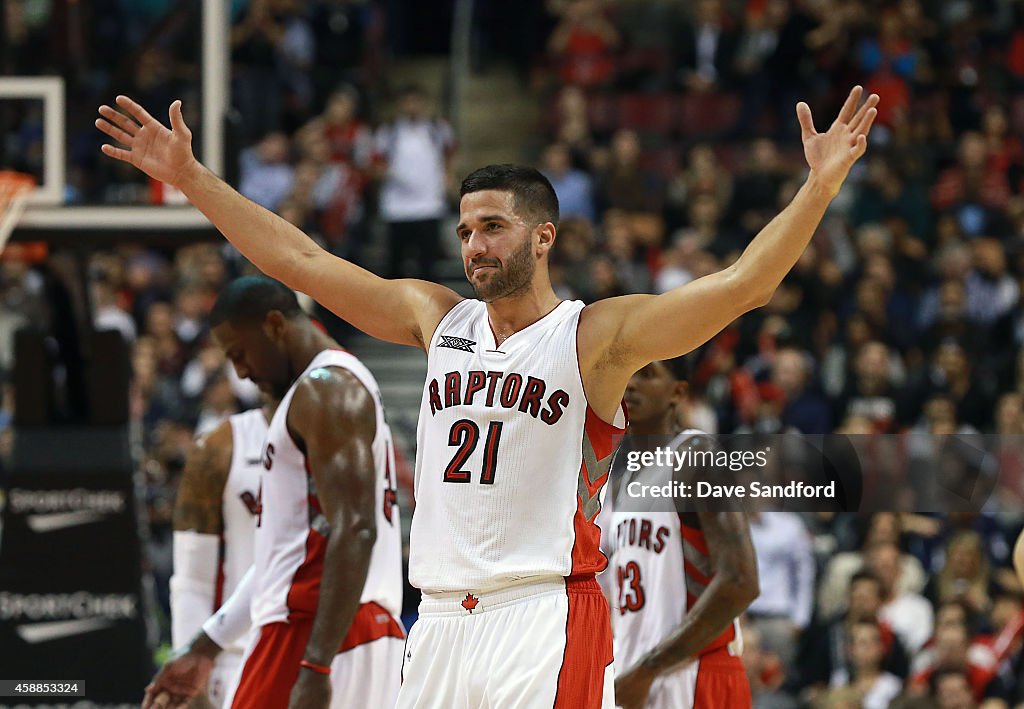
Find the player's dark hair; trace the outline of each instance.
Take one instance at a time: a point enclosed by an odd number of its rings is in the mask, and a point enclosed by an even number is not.
[[[544,175],[534,168],[510,164],[496,164],[477,169],[466,177],[461,184],[460,197],[476,192],[488,190],[505,191],[513,194],[515,211],[527,220],[536,224],[549,222],[557,226],[559,222],[559,206],[557,196],[550,182]]]
[[[255,275],[242,277],[229,283],[220,293],[210,313],[210,327],[215,327],[225,322],[236,324],[253,324],[262,323],[268,313],[275,310],[290,318],[303,314],[295,293],[281,283],[268,277]]]
[[[676,380],[685,382],[692,386],[697,367],[702,355],[703,347],[694,350],[684,355],[662,361],[671,374]]]

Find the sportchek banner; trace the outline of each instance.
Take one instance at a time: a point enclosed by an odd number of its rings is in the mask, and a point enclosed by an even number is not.
[[[100,706],[139,705],[144,686],[152,675],[151,653],[146,642],[145,615],[141,593],[141,557],[128,437],[123,429],[81,429],[16,431],[13,464],[3,480],[0,537],[0,674],[4,680],[82,680],[86,686],[85,698],[0,697],[0,706]]]

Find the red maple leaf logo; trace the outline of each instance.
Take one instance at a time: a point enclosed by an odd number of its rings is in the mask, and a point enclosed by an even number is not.
[[[462,601],[461,605],[471,613],[475,609],[479,602],[479,599],[470,593],[467,593],[466,598]]]

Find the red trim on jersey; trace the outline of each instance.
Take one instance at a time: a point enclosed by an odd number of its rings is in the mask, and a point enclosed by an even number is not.
[[[571,558],[573,575],[589,573],[596,573],[604,570],[607,566],[608,562],[607,558],[600,549],[600,529],[593,520],[587,520],[583,513],[581,501],[577,495],[577,507],[573,521],[575,539]]]
[[[707,575],[701,572],[687,556],[686,548],[684,544],[683,549],[683,564],[684,584],[686,588],[686,612],[692,609],[700,595],[692,593],[691,584],[687,583],[687,577],[691,577],[696,582],[706,588],[714,578],[714,573]],[[711,559],[706,540],[701,529],[687,525],[680,520],[680,535],[710,563]],[[735,639],[738,633],[735,619],[723,632],[700,650],[696,655],[703,657],[707,654],[722,649]]]
[[[577,493],[577,505],[573,520],[574,540],[571,556],[571,576],[601,572],[607,567],[608,559],[600,549],[601,530],[595,522],[598,512],[588,519],[583,512],[584,501]],[[621,442],[625,429],[606,423],[588,404],[586,414],[584,436],[594,450],[595,457],[599,461],[611,455]],[[590,498],[598,495],[610,477],[607,472],[596,480],[592,481],[584,460],[579,473]]]
[[[701,585],[706,586],[710,583],[712,577],[702,574],[692,562],[684,557],[684,570],[687,575],[690,576]]]
[[[606,668],[612,661],[612,639],[609,607],[593,575],[569,577],[565,579],[568,608],[566,624],[566,641],[562,664],[558,677],[556,695],[553,709],[601,709]]]
[[[361,605],[356,612],[348,632],[342,642],[338,652],[343,653],[354,648],[381,638],[390,637],[404,639],[405,635],[402,626],[391,614],[387,609],[375,602],[369,602]]]
[[[318,606],[320,585],[323,571],[323,564],[327,546],[327,539],[314,530],[310,529],[307,534],[306,545],[306,555],[302,563],[296,570],[286,598],[286,606],[289,611],[289,620],[294,616],[314,615]]]
[[[706,556],[711,556],[702,531],[698,529],[688,526],[681,522],[680,527],[683,538],[697,549],[701,553]]]

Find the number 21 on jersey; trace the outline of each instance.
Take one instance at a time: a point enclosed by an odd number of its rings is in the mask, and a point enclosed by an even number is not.
[[[471,483],[472,472],[462,468],[476,449],[480,438],[480,429],[476,423],[468,419],[461,419],[453,424],[449,434],[448,446],[457,448],[444,473],[443,481],[453,483]],[[497,458],[503,422],[491,422],[488,427],[483,454],[483,461],[480,473],[480,484],[493,484],[497,466]]]

